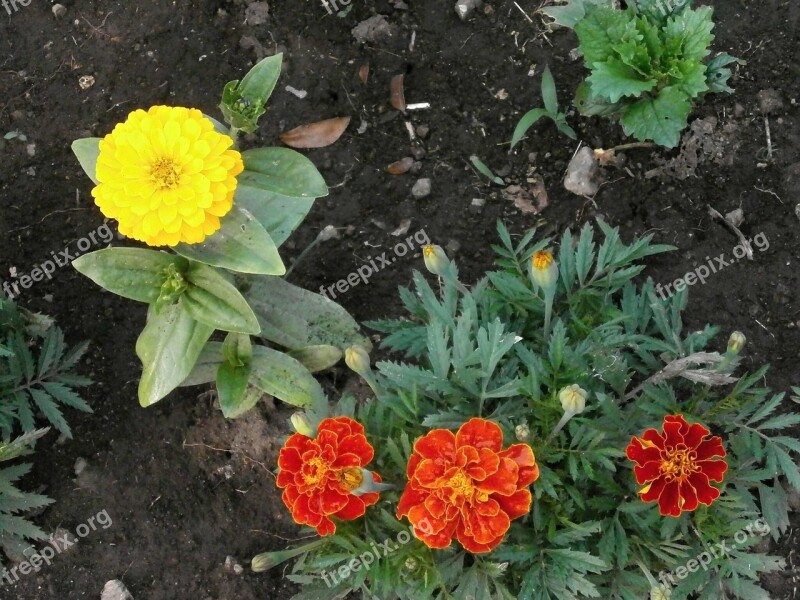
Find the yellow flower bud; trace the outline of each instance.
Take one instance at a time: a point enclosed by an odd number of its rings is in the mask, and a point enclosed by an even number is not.
[[[560,401],[564,412],[573,415],[577,415],[584,411],[588,393],[576,384],[572,384],[563,388],[558,395]]]
[[[307,416],[304,412],[294,412],[290,418],[293,426],[296,431],[301,434],[311,438],[315,437],[315,433]]]
[[[545,290],[550,290],[554,288],[558,278],[558,267],[550,250],[539,250],[533,253],[531,260],[531,275],[532,279],[536,285]]]
[[[650,600],[669,600],[671,597],[671,590],[663,585],[658,585],[651,588],[650,595]]]
[[[445,270],[450,263],[449,259],[442,248],[437,245],[425,245],[422,250],[425,265],[428,271],[438,276],[443,276]]]
[[[345,350],[345,362],[348,367],[356,373],[363,377],[370,374],[371,371],[369,354],[367,352],[364,348],[358,345],[353,345]]]
[[[735,331],[730,335],[727,346],[727,351],[733,354],[737,354],[741,351],[744,346],[746,342],[746,338],[744,334],[738,331]]]
[[[530,435],[530,430],[528,425],[523,423],[515,427],[515,435],[517,440],[523,442],[528,440]]]

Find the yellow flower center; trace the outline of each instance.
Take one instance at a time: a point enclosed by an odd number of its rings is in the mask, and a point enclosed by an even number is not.
[[[549,267],[553,262],[553,256],[551,252],[547,250],[539,250],[534,253],[532,259],[532,264],[535,269],[540,271],[545,269]]]
[[[423,248],[423,253],[424,257],[431,257],[435,255],[435,247],[432,245],[428,245]]]
[[[680,446],[673,449],[667,450],[667,458],[662,462],[661,471],[669,483],[674,480],[683,481],[693,473],[699,471],[699,466],[696,464],[697,454],[694,449],[688,449]]]
[[[347,467],[338,471],[337,476],[339,483],[346,489],[351,492],[360,487],[363,481],[364,477],[361,469],[357,467]]]
[[[311,469],[305,469],[303,474],[304,480],[307,485],[314,485],[320,482],[328,471],[329,469],[329,464],[320,457],[315,457],[308,462],[307,465]]]
[[[449,481],[446,486],[452,489],[451,498],[451,502],[455,502],[459,498],[464,497],[468,499],[471,499],[475,492],[475,488],[473,484],[472,479],[465,475],[462,471],[458,471]]]
[[[175,188],[178,184],[180,177],[179,170],[173,158],[163,157],[158,159],[151,165],[150,174],[156,188],[160,190]]]

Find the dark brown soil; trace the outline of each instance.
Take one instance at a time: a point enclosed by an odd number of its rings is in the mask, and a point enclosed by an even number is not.
[[[564,105],[584,73],[580,62],[567,58],[576,41],[569,31],[544,34],[539,17],[529,22],[511,0],[496,0],[465,24],[456,17],[452,1],[408,0],[409,10],[398,10],[387,0],[354,0],[346,17],[329,16],[319,0],[273,0],[266,24],[247,24],[244,1],[189,0],[132,2],[88,0],[68,5],[66,17],[55,19],[48,3],[36,1],[8,16],[0,4],[0,135],[18,129],[28,141],[9,140],[2,149],[0,173],[0,278],[10,280],[9,268],[24,273],[103,224],[89,196],[90,184],[68,149],[73,138],[103,134],[135,108],[157,104],[192,105],[214,115],[222,84],[244,72],[263,52],[284,51],[286,66],[263,128],[247,143],[274,144],[278,133],[303,123],[346,114],[354,117],[349,130],[334,147],[308,152],[332,188],[285,248],[285,257],[297,256],[326,224],[340,228],[341,237],[314,249],[291,278],[313,290],[332,284],[401,240],[391,233],[409,218],[409,235],[422,229],[457,259],[464,282],[475,281],[489,264],[497,219],[503,219],[515,233],[537,224],[546,235],[601,217],[622,229],[625,239],[648,232],[680,251],[651,260],[648,274],[665,285],[722,252],[730,256],[737,241],[726,227],[708,217],[707,204],[724,213],[742,207],[747,237],[763,233],[770,245],[691,289],[687,326],[717,323],[724,333],[740,328],[748,337],[747,365],[773,364],[765,383],[780,390],[797,384],[800,341],[798,178],[783,180],[800,158],[800,39],[800,6],[792,0],[716,0],[716,48],[748,60],[733,82],[734,96],[709,96],[692,117],[715,116],[734,143],[685,180],[646,179],[643,174],[674,153],[645,149],[628,151],[627,170],[613,170],[593,201],[567,193],[560,182],[577,145],[542,121],[510,157],[506,143],[522,112],[539,104],[539,73],[549,63]],[[97,381],[87,394],[95,414],[69,414],[76,438],[58,445],[53,434],[41,442],[28,488],[44,485],[57,503],[36,519],[46,530],[72,530],[105,509],[114,525],[94,532],[40,571],[0,589],[0,599],[39,600],[98,598],[106,580],[122,579],[137,599],[225,600],[288,599],[293,591],[280,569],[256,576],[247,570],[249,558],[260,551],[283,548],[300,534],[283,508],[271,474],[286,427],[287,410],[264,407],[238,422],[225,422],[201,390],[185,390],[145,411],[135,400],[139,368],[133,345],[144,318],[144,307],[105,293],[68,267],[20,295],[22,305],[55,316],[71,341],[92,340],[86,371]],[[421,264],[418,253],[403,258],[338,299],[360,320],[401,313],[395,292]],[[432,109],[413,113],[412,123],[430,127],[420,174],[392,177],[383,168],[412,152],[402,117],[389,107],[389,80],[403,72],[408,102],[431,102]],[[539,215],[522,213],[467,165],[473,153],[513,183],[524,185],[535,169],[549,192],[549,207]],[[569,120],[587,145],[608,148],[627,141],[614,124],[571,116]],[[375,13],[385,15],[395,30],[392,39],[359,46],[349,30]],[[757,93],[772,87],[783,103],[769,117],[774,157],[763,161],[767,143]],[[792,571],[768,581],[776,599],[795,598]],[[433,194],[419,201],[409,193],[417,177],[431,177]],[[338,369],[324,377],[332,397],[342,388],[347,373]],[[797,547],[794,534],[772,549],[786,556]],[[224,567],[228,555],[246,567],[241,576]],[[356,72],[365,61],[371,66],[367,85],[360,83]],[[76,478],[73,465],[79,456],[89,461],[86,470]],[[284,90],[286,84],[309,93],[303,100]],[[92,75],[94,86],[82,90],[79,78]],[[517,0],[531,15],[539,2]],[[471,207],[473,197],[486,200],[483,209]]]

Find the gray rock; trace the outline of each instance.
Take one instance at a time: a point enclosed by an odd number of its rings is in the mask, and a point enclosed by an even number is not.
[[[378,14],[363,21],[351,30],[351,33],[358,43],[379,43],[384,41],[393,36],[393,26],[387,21],[386,16]]]
[[[65,16],[67,12],[67,8],[61,4],[54,4],[51,9],[53,13],[56,18],[60,18]]]
[[[568,171],[564,181],[564,185],[567,190],[575,194],[583,196],[593,196],[598,190],[603,178],[597,161],[591,148],[584,146],[573,158],[568,167]]]
[[[482,0],[458,0],[455,5],[455,12],[463,22],[464,21],[471,17],[477,8],[480,8],[483,4]]]
[[[121,581],[117,580],[111,580],[106,583],[101,594],[101,600],[134,600],[132,595]]]
[[[431,180],[428,178],[423,178],[418,180],[417,180],[412,188],[411,193],[414,198],[421,199],[426,197],[430,195],[432,187]]]

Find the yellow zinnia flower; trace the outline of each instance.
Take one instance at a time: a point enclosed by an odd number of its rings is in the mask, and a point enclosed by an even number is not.
[[[117,220],[121,234],[153,246],[173,246],[181,242],[196,244],[220,229],[220,218],[231,210],[237,183],[236,176],[244,170],[241,154],[232,148],[233,141],[230,137],[216,132],[212,124],[199,110],[179,107],[155,106],[146,111],[140,109],[133,112],[99,143],[100,152],[96,169],[98,184],[91,192],[104,215]]]

